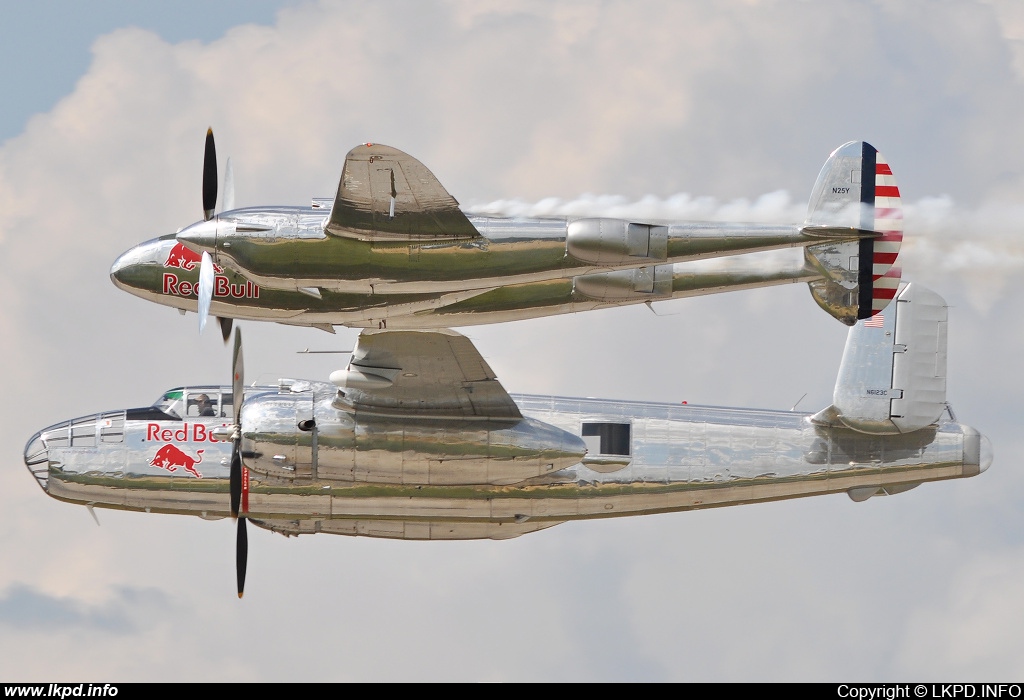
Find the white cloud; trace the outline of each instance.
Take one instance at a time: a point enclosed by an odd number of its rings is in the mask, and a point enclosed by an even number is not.
[[[1008,507],[1017,492],[1011,455],[1000,452],[1019,423],[1019,252],[1014,241],[1022,144],[1021,95],[1004,26],[989,6],[965,1],[932,5],[859,1],[837,6],[788,1],[769,3],[319,3],[284,10],[273,27],[237,26],[215,42],[168,44],[152,33],[127,28],[96,39],[93,61],[71,95],[0,147],[0,351],[8,366],[1,418],[8,468],[0,473],[4,510],[0,600],[26,589],[91,610],[138,611],[116,603],[116,590],[156,590],[169,607],[143,606],[156,622],[139,632],[97,637],[80,632],[2,635],[0,667],[6,677],[278,679],[608,679],[695,676],[714,679],[940,675],[946,667],[922,651],[920,635],[943,629],[981,604],[975,599],[935,606],[940,538],[961,552],[985,529],[985,514]],[[992,435],[998,461],[982,478],[932,486],[858,509],[840,498],[627,521],[571,524],[507,543],[417,544],[321,537],[292,540],[252,531],[249,594],[234,601],[231,523],[129,513],[101,513],[98,529],[84,510],[44,498],[20,467],[22,444],[35,429],[69,416],[150,401],[168,385],[222,380],[229,360],[214,332],[196,340],[194,320],[119,293],[107,280],[108,265],[124,248],[198,219],[202,135],[208,124],[217,130],[219,152],[234,158],[239,204],[298,203],[333,193],[345,151],[362,140],[384,141],[416,155],[464,202],[553,200],[543,206],[572,206],[584,192],[615,194],[586,200],[615,211],[690,212],[749,217],[802,216],[802,203],[827,152],[850,138],[867,138],[887,154],[909,203],[907,223],[927,230],[927,243],[907,243],[904,264],[956,304],[951,335],[951,396],[964,419]],[[470,330],[509,390],[789,407],[807,390],[806,409],[827,403],[845,332],[812,305],[804,287],[665,303],[666,319],[638,307]],[[350,343],[352,336],[246,324],[250,377],[325,376],[333,361],[295,357],[292,349]],[[993,608],[1009,599],[1018,545],[1002,536],[993,545]],[[894,612],[870,569],[882,564],[901,584],[899,600],[913,607],[918,591],[932,591],[919,618]],[[905,643],[895,661],[879,652],[871,623]],[[807,664],[786,655],[780,640],[807,654]],[[994,624],[984,605],[970,630]],[[1013,676],[1008,654],[992,673]],[[859,585],[835,584],[849,570]],[[956,504],[981,493],[991,502]],[[633,372],[608,372],[627,361]]]

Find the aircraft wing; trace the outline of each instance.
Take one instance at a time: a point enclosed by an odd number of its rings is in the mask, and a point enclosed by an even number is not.
[[[448,329],[433,331],[384,331],[366,330],[361,333],[347,369],[332,373],[331,381],[343,390],[335,404],[340,408],[360,413],[408,417],[459,419],[522,419],[519,408],[496,379],[495,375],[468,338]]]
[[[329,234],[366,240],[430,240],[480,237],[479,233],[458,206],[458,202],[448,193],[433,174],[418,160],[395,148],[378,144],[364,144],[354,148],[347,154],[335,201],[325,230]]]

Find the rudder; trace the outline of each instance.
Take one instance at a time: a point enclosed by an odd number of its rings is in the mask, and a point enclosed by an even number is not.
[[[857,323],[849,332],[831,406],[813,417],[816,422],[842,425],[857,431],[872,434],[911,433],[934,423],[946,408],[947,303],[936,293],[918,284],[903,284],[896,296],[896,302],[883,313]]]
[[[815,301],[832,315],[848,325],[876,314],[887,306],[895,294],[898,275],[893,274],[903,235],[903,218],[900,195],[889,165],[873,146],[865,142],[848,142],[834,151],[824,165],[812,191],[804,229],[806,233],[827,237],[832,232],[848,234],[855,230],[864,234],[860,239],[824,243],[805,247],[806,261],[823,274],[824,279],[810,284]]]

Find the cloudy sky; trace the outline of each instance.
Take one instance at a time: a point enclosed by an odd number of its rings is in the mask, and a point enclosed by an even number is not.
[[[0,354],[8,371],[0,421],[7,468],[0,471],[0,677],[10,680],[785,680],[1008,679],[1024,675],[1024,526],[1021,417],[1024,283],[1024,9],[1014,0],[849,0],[841,4],[794,0],[601,2],[220,2],[150,3],[4,2],[0,34]],[[847,140],[868,139],[891,163],[907,205],[904,276],[935,288],[950,304],[949,397],[960,419],[992,437],[997,459],[987,474],[857,504],[839,496],[708,511],[567,524],[508,542],[409,543],[324,536],[288,539],[252,528],[246,599],[235,599],[232,522],[103,511],[97,528],[86,510],[42,495],[22,465],[22,448],[32,432],[66,417],[150,402],[171,385],[226,381],[230,356],[213,330],[198,338],[195,320],[116,291],[106,275],[123,249],[199,219],[202,138],[208,125],[217,131],[219,153],[233,157],[238,204],[299,204],[334,193],[345,152],[360,141],[386,142],[419,157],[465,206],[679,206],[703,216],[799,221],[818,170],[830,151]],[[509,391],[777,408],[819,409],[829,403],[846,329],[817,309],[804,285],[686,300],[608,311],[467,330]],[[248,378],[325,377],[338,359],[294,355],[297,349],[350,347],[356,335],[247,323]]]

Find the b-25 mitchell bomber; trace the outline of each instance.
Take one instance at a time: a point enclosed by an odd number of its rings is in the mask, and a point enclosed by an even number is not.
[[[218,175],[212,132],[207,135],[203,188],[205,220],[132,248],[115,261],[110,276],[118,287],[147,300],[200,314],[200,328],[210,313],[220,318],[226,341],[234,318],[318,327],[333,332],[333,326],[400,329],[442,328],[499,322],[786,283],[807,282],[817,303],[848,326],[881,310],[894,295],[900,279],[895,263],[903,236],[900,195],[887,162],[869,143],[849,142],[830,154],[812,191],[806,222],[798,225],[641,221],[602,218],[507,218],[466,214],[424,164],[399,150],[379,144],[361,144],[348,153],[335,198],[313,200],[310,207],[251,207],[215,213]],[[765,251],[792,249],[788,261],[762,257]],[[226,207],[233,206],[233,187],[225,186]],[[707,261],[727,256],[728,264],[710,267]]]
[[[850,328],[831,407],[812,413],[508,394],[469,340],[453,331],[363,331],[346,369],[332,373],[329,383],[281,379],[277,387],[244,387],[239,334],[236,331],[233,385],[180,387],[167,392],[152,406],[84,416],[45,428],[30,439],[23,454],[27,467],[47,494],[62,501],[98,507],[218,518],[238,516],[238,589],[241,596],[247,559],[246,522],[286,535],[324,533],[418,540],[510,538],[575,520],[679,511],[846,492],[854,501],[904,492],[924,482],[974,476],[993,461],[990,442],[975,429],[958,423],[946,401],[946,304],[937,294],[916,284],[904,284],[890,308]]]

